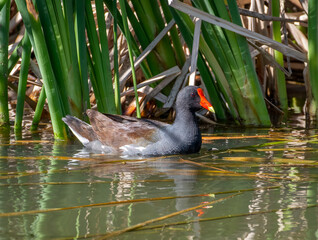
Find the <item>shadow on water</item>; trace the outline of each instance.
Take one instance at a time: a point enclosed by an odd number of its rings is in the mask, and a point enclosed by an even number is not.
[[[200,154],[143,159],[126,160],[116,156],[108,156],[89,153],[77,142],[53,141],[50,134],[43,133],[32,135],[25,134],[19,139],[12,139],[9,133],[0,136],[0,173],[0,239],[48,239],[105,238],[109,234],[153,219],[152,223],[147,222],[144,228],[137,228],[132,231],[113,236],[109,239],[276,239],[316,239],[318,234],[317,207],[317,145],[318,141],[316,130],[290,129],[245,129],[215,128],[212,134],[208,129],[203,134],[204,143]],[[156,219],[173,213],[174,215],[160,221]],[[206,206],[201,205],[212,201],[219,201]]]

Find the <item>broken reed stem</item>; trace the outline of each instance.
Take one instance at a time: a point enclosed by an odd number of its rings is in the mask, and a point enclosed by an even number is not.
[[[128,204],[141,202],[158,201],[163,200],[167,200],[183,198],[204,197],[212,197],[216,195],[226,194],[230,194],[232,193],[236,194],[240,194],[244,192],[252,191],[267,190],[273,189],[280,188],[280,186],[268,186],[270,187],[265,187],[246,189],[235,190],[220,192],[202,194],[198,194],[181,196],[170,196],[166,197],[150,198],[139,199],[129,200],[118,201],[92,204],[77,206],[62,208],[54,208],[41,210],[37,210],[18,212],[0,213],[0,217],[5,217],[18,216],[30,214],[34,214],[52,212],[58,211],[75,209],[91,207],[99,207],[111,205]],[[19,187],[22,184],[18,184]],[[121,182],[123,181],[119,181],[117,182]]]
[[[46,170],[38,172],[17,172],[13,175],[9,175],[10,173],[1,173],[1,175],[6,174],[7,174],[7,176],[0,176],[0,179],[5,179],[16,178],[30,176],[42,174],[46,174],[59,173],[68,172],[71,170],[65,169],[58,169],[56,170]],[[82,169],[78,171],[83,171]],[[74,170],[71,171],[74,172]],[[77,171],[76,169],[75,171]]]
[[[310,204],[306,206],[290,207],[282,209],[276,209],[264,211],[260,211],[248,213],[241,214],[229,215],[211,218],[206,218],[191,220],[180,222],[170,223],[152,226],[147,226],[136,229],[134,230],[138,231],[154,229],[159,228],[164,228],[172,226],[183,225],[198,222],[214,221],[224,219],[230,219],[238,217],[250,216],[255,215],[270,213],[272,213],[280,211],[288,211],[301,209],[305,209],[314,207],[318,207],[318,204]]]
[[[169,200],[179,198],[204,197],[202,196],[213,196],[210,194],[196,194],[198,195],[180,196],[173,196],[167,197],[151,198],[139,199],[129,200],[117,201],[102,203],[91,204],[78,206],[69,207],[61,208],[55,208],[39,210],[35,210],[20,212],[0,213],[0,217],[7,217],[24,215],[33,214],[43,213],[59,211],[65,210],[69,210],[82,208],[95,207],[105,206],[109,205],[128,204],[142,202],[152,201],[165,200]]]
[[[260,151],[278,151],[276,150],[283,151],[288,149],[269,149],[265,148],[261,149],[260,148],[280,145],[287,144],[291,141],[291,139],[287,139],[285,140],[277,141],[273,142],[269,142],[253,145],[234,147],[230,149],[225,149],[215,150],[209,151],[214,154],[219,153],[224,153],[230,151],[239,150]],[[203,141],[227,139],[235,139],[235,137],[231,138],[232,137],[222,137],[224,138],[206,136],[202,137]],[[308,143],[313,143],[317,142],[316,135],[314,139],[301,141],[297,140],[297,142]],[[298,150],[315,151],[317,150],[315,148],[311,149],[307,148],[301,149],[298,148]],[[208,156],[208,154],[206,154],[194,159],[199,159],[204,158]],[[290,148],[287,150],[292,150],[296,148],[294,148]],[[266,139],[268,139],[267,136]]]
[[[112,160],[110,159],[106,161],[100,162],[99,159],[89,158],[78,157],[68,156],[55,156],[45,155],[41,155],[39,156],[0,156],[0,159],[4,159],[25,160],[63,160],[68,161],[72,160],[83,161],[92,161],[94,162],[99,161],[99,164],[110,163],[126,163],[127,161],[128,160],[123,159],[117,160]],[[129,159],[128,161],[134,163],[134,162],[147,161],[152,161],[165,158],[168,156],[163,156],[161,157],[157,157],[146,159]],[[28,141],[26,142],[22,140],[18,140],[14,142],[18,144],[0,144],[0,146],[1,146],[24,145],[30,142],[33,143],[37,143],[37,141]],[[100,154],[100,156],[104,157],[106,155],[104,154]]]
[[[0,159],[6,159],[27,160],[33,160],[31,161],[38,160],[50,161],[53,160],[61,160],[68,161],[72,160],[83,161],[97,162],[98,160],[99,159],[85,158],[70,157],[60,156],[33,156],[29,157],[21,156],[20,157],[16,156],[0,156]],[[110,161],[99,162],[99,164],[92,165],[87,165],[70,170],[66,169],[50,170],[50,173],[57,173],[66,172],[73,171],[71,172],[77,171],[81,171],[89,169],[96,167],[101,167],[102,165],[100,164],[109,164],[118,163],[125,164],[128,162],[125,160],[108,160]],[[45,171],[35,172],[15,172],[14,174],[10,173],[11,175],[7,173],[2,173],[0,174],[0,179],[5,179],[16,178],[35,175],[40,174],[45,174],[49,172],[48,170],[43,170]],[[161,158],[163,157],[159,157],[157,158],[143,159],[139,159],[129,160],[129,163],[143,162],[147,161],[147,162],[156,160]],[[8,175],[6,176],[1,176],[2,175]]]
[[[23,177],[36,175],[43,174],[63,173],[67,173],[72,171],[73,172],[79,172],[88,170],[90,170],[86,168],[89,166],[85,166],[82,168],[77,169],[73,170],[74,169],[70,170],[66,168],[53,170],[45,170],[37,172],[15,172],[14,174],[10,172],[4,173],[0,173],[0,175],[8,175],[6,176],[0,176],[0,179],[6,179]],[[42,159],[45,160],[56,160],[54,159]]]
[[[284,168],[297,167],[305,167],[303,168],[309,167],[313,167],[318,165],[318,163],[316,164],[309,164],[299,163],[291,164],[293,163],[277,164],[263,164],[255,163],[237,162],[239,163],[235,162],[234,163],[222,164],[223,167],[234,168],[253,168],[257,167],[262,168],[260,167],[273,168],[280,167]]]
[[[292,180],[297,180],[289,178],[277,176],[271,176],[271,174],[249,174],[239,173],[232,171],[210,166],[200,163],[195,162],[188,160],[180,159],[182,162],[199,166],[216,170],[219,171],[216,173],[223,173],[227,175],[232,174],[232,176],[257,178],[261,178],[263,181],[267,181],[264,179]],[[128,164],[128,162],[121,160],[111,160],[100,163],[96,164],[91,164],[79,167],[71,170],[72,172],[76,171],[80,171],[92,169],[98,167],[98,168],[102,167],[107,164]],[[1,173],[1,175],[7,175],[5,176],[0,176],[0,179],[6,179],[23,177],[36,175],[39,174],[44,174],[48,173],[48,170],[37,172],[22,172],[10,173],[10,175],[5,173]],[[37,157],[21,157],[23,158],[12,157],[13,159],[26,160],[37,160],[33,158],[46,161],[55,160],[74,160],[74,158],[71,158],[60,156],[55,157],[51,156],[39,156]],[[143,162],[145,161],[149,162],[150,161],[157,160],[156,159],[149,159],[145,159],[129,160],[129,163]],[[71,171],[67,169],[58,169],[53,171],[50,171],[50,173],[58,173]],[[96,161],[98,160],[86,159],[80,159],[83,161]],[[48,157],[47,159],[44,157]],[[0,158],[1,160],[1,155]]]
[[[269,135],[258,135],[252,136],[246,135],[248,136],[221,136],[223,137],[219,136],[202,136],[202,140],[204,141],[215,140],[221,140],[238,139],[245,139],[249,138],[247,139],[253,138],[251,139],[258,138],[271,139],[271,136]]]
[[[286,18],[270,16],[253,11],[247,10],[248,9],[239,8],[239,13],[244,16],[247,16],[257,18],[263,21],[271,21],[288,22],[293,23],[297,22],[305,24],[308,24],[308,21],[306,21],[299,19]]]
[[[262,180],[267,179],[271,179],[288,180],[292,180],[285,177],[279,177],[267,175],[261,174],[250,174],[238,173],[234,171],[226,170],[220,168],[214,167],[200,163],[188,160],[185,160],[180,158],[180,161],[186,163],[199,166],[201,167],[213,169],[220,171],[221,171],[224,173],[234,174],[237,176],[241,176],[255,178],[261,178]]]
[[[111,181],[113,180],[105,181],[97,181],[89,182],[91,181],[75,182],[41,182],[21,183],[16,183],[0,184],[0,187],[5,187],[20,186],[18,187],[25,186],[35,186],[54,185],[62,185],[81,184],[89,185],[96,184],[115,183],[139,183],[158,182],[173,182],[173,179],[158,179],[154,180],[130,180],[132,181],[126,180],[121,180]]]
[[[160,217],[143,222],[124,229],[112,232],[99,238],[100,240],[105,239],[111,238],[115,236],[117,236],[126,232],[132,231],[158,221],[165,220],[172,217],[200,208],[220,202],[234,197],[238,195],[243,194],[239,192],[240,193],[233,194],[229,196],[216,200],[206,203],[198,205],[194,207],[189,208],[179,211]]]
[[[233,174],[237,174],[236,172],[232,171],[226,170],[219,168],[205,165],[205,164],[200,163],[189,160],[187,160],[180,158],[180,160],[181,162],[190,164],[195,165],[202,167],[204,167],[220,171],[225,172],[231,173]]]

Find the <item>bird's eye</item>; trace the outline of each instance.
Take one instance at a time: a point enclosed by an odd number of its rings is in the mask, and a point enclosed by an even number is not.
[[[196,95],[193,91],[191,94],[191,98],[195,98]]]

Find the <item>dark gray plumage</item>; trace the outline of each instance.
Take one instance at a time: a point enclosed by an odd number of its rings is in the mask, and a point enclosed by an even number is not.
[[[202,90],[197,87],[189,86],[181,90],[177,97],[175,109],[176,109],[176,118],[173,124],[166,124],[158,121],[146,119],[138,119],[133,117],[103,114],[93,110],[87,110],[87,114],[90,120],[91,125],[71,116],[66,116],[63,120],[70,128],[77,138],[87,147],[95,151],[101,151],[107,153],[117,153],[130,156],[154,156],[165,155],[194,153],[199,151],[202,143],[201,136],[196,117],[195,112],[203,107],[209,110],[213,109],[204,96]]]

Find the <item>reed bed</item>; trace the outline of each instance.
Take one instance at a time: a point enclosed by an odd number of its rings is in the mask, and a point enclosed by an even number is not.
[[[85,109],[92,108],[107,113],[134,115],[138,117],[167,117],[177,93],[182,86],[189,84],[188,78],[191,72],[196,76],[190,83],[203,85],[216,111],[214,122],[250,126],[267,126],[280,124],[288,120],[287,107],[295,107],[287,98],[288,92],[291,88],[306,92],[305,111],[308,121],[316,116],[315,99],[315,55],[311,55],[317,45],[314,37],[316,29],[312,24],[317,16],[315,3],[308,6],[294,3],[284,5],[279,1],[272,1],[270,5],[264,0],[260,6],[254,1],[230,1],[217,4],[199,0],[182,2],[175,0],[170,6],[166,0],[154,1],[123,0],[119,2],[98,0],[92,1],[15,1],[0,1],[1,25],[6,27],[0,29],[1,46],[0,63],[0,125],[8,127],[11,116],[15,118],[14,128],[18,134],[24,126],[25,101],[31,106],[34,112],[31,130],[36,130],[41,119],[50,118],[56,139],[68,139],[67,129],[61,119],[67,113],[86,120]],[[149,80],[177,66],[180,71],[175,75],[164,74],[162,80],[154,81]],[[201,31],[194,31],[197,20],[203,21],[200,25]],[[197,46],[192,50],[195,39]]]

